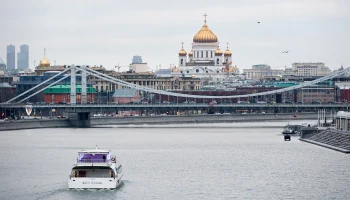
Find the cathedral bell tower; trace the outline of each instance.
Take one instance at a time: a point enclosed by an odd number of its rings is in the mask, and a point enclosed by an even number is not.
[[[218,47],[216,51],[215,52],[215,66],[222,66],[223,64],[222,58],[222,54],[223,54],[219,47]]]
[[[183,66],[182,67],[186,66],[187,60],[187,54],[183,47],[183,43],[184,44],[182,41],[182,48],[179,53],[179,66]]]
[[[233,63],[232,62],[232,54],[228,47],[229,42],[228,44],[227,42],[227,48],[225,52],[224,53],[224,63],[226,63],[226,65]]]

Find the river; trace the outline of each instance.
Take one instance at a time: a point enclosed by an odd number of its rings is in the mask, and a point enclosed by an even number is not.
[[[0,199],[43,199],[47,200],[100,199],[209,199],[346,199],[350,198],[350,155],[345,154],[299,141],[297,137],[292,137],[291,142],[285,142],[281,134],[282,128],[272,126],[281,126],[288,122],[262,122],[260,123],[212,124],[186,125],[186,127],[176,126],[172,128],[148,126],[108,127],[101,127],[86,129],[60,128],[54,129],[38,129],[0,132],[0,170],[1,183],[0,192]],[[111,150],[123,165],[124,177],[124,184],[118,190],[67,190],[67,181],[72,165],[76,160],[77,152],[83,149],[92,149],[97,145],[102,149]]]

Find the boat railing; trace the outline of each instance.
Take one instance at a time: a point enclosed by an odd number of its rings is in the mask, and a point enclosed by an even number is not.
[[[116,163],[116,159],[115,157],[111,157],[111,159],[89,159],[91,158],[87,159],[78,159],[77,157],[77,162],[80,163],[106,163],[110,162],[112,163]]]

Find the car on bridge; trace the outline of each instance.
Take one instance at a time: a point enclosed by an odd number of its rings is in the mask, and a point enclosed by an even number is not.
[[[250,104],[250,102],[248,101],[238,101],[237,104]]]
[[[212,100],[213,105],[214,104],[217,104],[217,101],[216,100]]]
[[[328,104],[340,104],[340,102],[333,101],[329,101],[331,102],[328,102]]]

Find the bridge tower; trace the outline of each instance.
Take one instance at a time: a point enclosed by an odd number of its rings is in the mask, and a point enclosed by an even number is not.
[[[87,71],[86,73],[85,68],[88,67],[84,65],[82,66],[81,67],[82,71],[81,80],[82,78],[81,83],[82,87],[81,92],[81,104],[86,104],[87,102],[87,80],[86,75],[87,77]]]
[[[76,104],[76,67],[75,65],[71,65],[71,85],[70,89],[71,87],[70,96],[70,103],[72,104]]]

